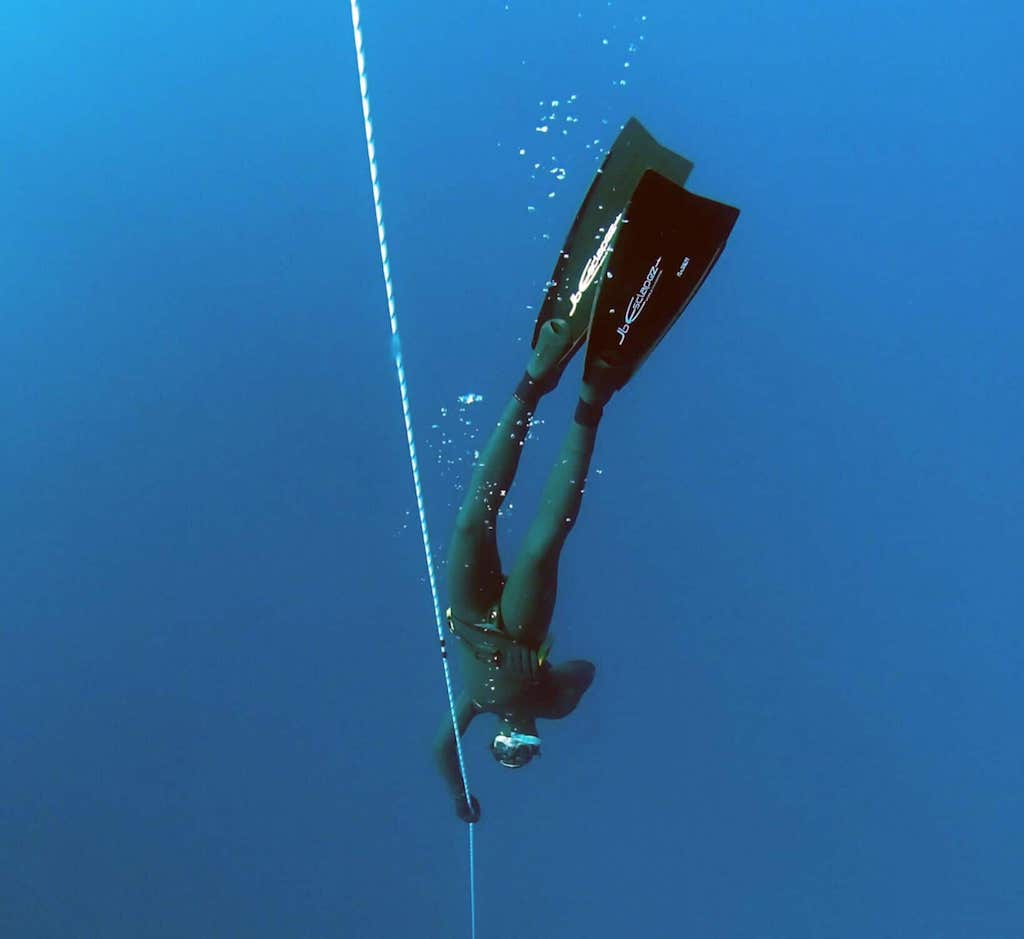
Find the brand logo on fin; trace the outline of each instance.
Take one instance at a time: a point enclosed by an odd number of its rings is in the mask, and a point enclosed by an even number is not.
[[[678,278],[682,278],[689,264],[691,259],[688,257],[684,257],[680,267],[677,272],[675,276]]]
[[[617,328],[620,347],[624,344],[630,327],[640,316],[654,292],[662,274],[661,263],[662,259],[660,256],[651,267],[643,284],[639,290],[631,299],[627,307],[623,324]]]
[[[613,239],[622,218],[621,211],[608,228],[596,253],[588,261],[584,268],[580,278],[577,291],[570,296],[571,308],[568,315],[572,317],[584,293],[590,288],[608,253]]]

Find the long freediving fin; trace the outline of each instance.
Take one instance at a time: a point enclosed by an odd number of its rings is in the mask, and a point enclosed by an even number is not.
[[[603,270],[622,223],[623,210],[647,170],[655,170],[682,188],[693,167],[692,162],[659,144],[634,116],[626,123],[594,178],[572,224],[549,281],[546,296],[536,321],[532,342],[535,347],[542,326],[550,319],[558,317],[566,319],[570,326],[572,341],[562,360],[563,367],[587,337]]]
[[[584,370],[584,380],[592,373],[593,363],[600,358],[613,367],[618,388],[627,382],[664,337],[701,286],[720,255],[739,214],[739,209],[687,192],[677,181],[650,169],[641,177],[614,235],[595,299]]]

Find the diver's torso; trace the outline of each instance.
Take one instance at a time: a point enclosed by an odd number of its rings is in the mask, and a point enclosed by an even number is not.
[[[483,711],[504,714],[514,713],[524,716],[540,716],[550,695],[550,669],[545,663],[536,677],[525,676],[512,671],[508,666],[481,661],[465,643],[460,643],[463,681],[476,706]]]
[[[550,643],[544,638],[539,648],[525,647],[509,635],[501,619],[499,604],[495,603],[489,617],[480,622],[461,619],[449,608],[447,616],[450,631],[458,637],[462,678],[478,710],[504,714],[514,713],[524,717],[539,716],[545,710],[551,695],[551,667],[545,660]],[[532,675],[516,665],[528,648],[535,662]]]
[[[514,667],[516,656],[505,659],[488,657],[468,643],[461,642],[462,676],[466,690],[478,711],[495,713],[513,721],[538,719],[560,720],[573,712],[594,678],[595,668],[592,663],[582,660],[573,660],[554,667],[548,659],[538,666],[530,664],[528,672]]]

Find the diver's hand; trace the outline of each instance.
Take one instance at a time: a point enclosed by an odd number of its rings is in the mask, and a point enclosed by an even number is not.
[[[466,797],[464,792],[460,792],[455,798],[455,807],[456,813],[459,819],[467,823],[474,823],[478,822],[481,816],[480,805],[475,796],[470,795],[471,804],[467,804]]]
[[[518,644],[514,644],[507,654],[506,665],[513,672],[527,679],[536,680],[539,676],[541,668],[538,652]]]

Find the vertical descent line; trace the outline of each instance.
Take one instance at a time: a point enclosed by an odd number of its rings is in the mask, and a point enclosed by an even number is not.
[[[392,340],[391,349],[400,393],[409,457],[428,578],[434,610],[435,621],[460,771],[467,804],[471,804],[470,790],[460,735],[450,669],[447,658],[445,634],[418,460],[413,431],[409,395],[405,373],[385,231],[378,170],[376,160],[358,0],[350,0],[353,29],[366,141],[382,268]],[[474,824],[469,824],[469,855],[471,935],[475,939],[476,925]]]

